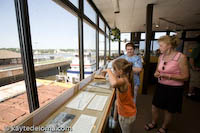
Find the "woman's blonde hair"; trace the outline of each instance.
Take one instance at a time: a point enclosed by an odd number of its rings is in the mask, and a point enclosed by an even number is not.
[[[176,48],[180,43],[181,42],[179,38],[176,36],[175,35],[171,36],[165,35],[167,36],[163,36],[158,39],[158,42],[163,42],[167,44],[172,46],[172,48]]]
[[[123,74],[128,76],[129,83],[131,84],[132,91],[134,88],[133,76],[133,72],[132,68],[133,64],[124,59],[120,58],[121,59],[117,59],[113,62],[112,66],[115,71],[117,67],[118,70],[122,70]]]

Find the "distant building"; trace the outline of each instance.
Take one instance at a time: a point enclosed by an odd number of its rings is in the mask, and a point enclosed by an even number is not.
[[[20,53],[12,52],[14,51],[4,50],[0,50],[0,65],[4,65],[17,64],[21,64],[21,54]]]

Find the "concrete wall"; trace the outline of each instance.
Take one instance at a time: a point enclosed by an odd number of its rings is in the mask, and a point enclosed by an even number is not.
[[[66,71],[70,66],[70,62],[60,62],[58,63],[54,63],[42,65],[39,65],[35,66],[36,76],[36,78],[42,77],[53,76],[51,75],[56,75],[60,72],[59,71],[58,67],[60,67],[60,71]],[[23,80],[24,80],[24,75],[23,70],[20,66],[19,68],[15,68],[8,70],[1,70],[0,73],[0,86],[6,85],[12,83],[17,82]]]

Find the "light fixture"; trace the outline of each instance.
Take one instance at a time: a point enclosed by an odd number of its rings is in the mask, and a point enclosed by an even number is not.
[[[158,28],[159,28],[159,24],[156,24],[155,27]]]
[[[114,8],[114,12],[115,14],[120,13],[119,2],[119,0],[112,0],[113,8]]]
[[[160,19],[158,19],[158,21],[155,25],[156,28],[159,28],[160,26]]]

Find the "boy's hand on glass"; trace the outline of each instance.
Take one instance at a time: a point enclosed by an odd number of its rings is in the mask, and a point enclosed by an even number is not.
[[[105,78],[106,72],[107,74],[107,69],[105,69],[101,71],[101,76],[102,74]]]
[[[96,74],[94,76],[95,79],[105,79],[105,76]]]

